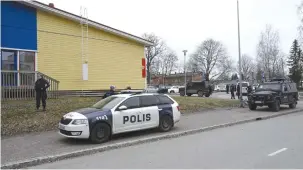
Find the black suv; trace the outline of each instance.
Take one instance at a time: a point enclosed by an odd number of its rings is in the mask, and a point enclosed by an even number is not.
[[[271,81],[261,84],[257,87],[255,92],[248,95],[248,99],[249,109],[252,110],[256,110],[257,106],[262,106],[266,105],[274,111],[278,112],[280,109],[280,105],[289,105],[290,108],[295,108],[298,100],[298,91],[294,82],[283,79],[275,79]]]
[[[187,83],[186,88],[186,95],[189,96],[193,95],[194,94],[198,94],[199,97],[203,97],[205,94],[205,97],[209,97],[212,93],[213,89],[209,83],[209,81],[204,81],[200,82],[191,82]],[[181,88],[179,88],[180,97],[181,96],[185,96],[185,88],[183,87]]]

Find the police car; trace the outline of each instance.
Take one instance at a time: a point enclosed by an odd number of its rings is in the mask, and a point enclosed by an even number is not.
[[[65,114],[59,122],[59,134],[69,138],[76,138],[89,139],[94,143],[102,143],[108,141],[112,135],[121,133],[141,130],[146,129],[157,128],[161,131],[165,132],[170,131],[179,120],[181,115],[179,105],[176,101],[169,96],[164,94],[148,94],[143,93],[139,94],[120,94],[111,96],[101,100],[89,108],[84,108]]]

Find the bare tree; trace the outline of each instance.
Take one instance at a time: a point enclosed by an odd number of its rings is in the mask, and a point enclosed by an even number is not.
[[[299,35],[298,39],[301,47],[303,44],[303,1],[301,1],[301,2],[297,9],[297,12],[299,16],[301,22],[299,26],[298,27]]]
[[[222,76],[226,72],[230,71],[231,67],[230,69],[232,63],[229,56],[228,56],[225,48],[221,42],[213,40],[214,39],[208,39],[204,41],[203,41],[201,45],[199,45],[197,49],[190,57],[189,64],[189,68],[193,71],[200,72],[204,72],[206,75],[207,79],[211,79],[213,78]]]
[[[224,80],[226,80],[230,78],[230,74],[235,70],[234,66],[233,62],[234,63],[232,59],[228,56],[224,62],[218,62],[218,65],[215,71],[215,73],[216,77],[213,76],[211,79]]]
[[[188,61],[189,62],[185,63],[186,71],[189,72],[203,72],[203,70],[201,66],[200,68],[196,62],[195,64],[195,59],[191,56]]]
[[[266,25],[266,28],[264,32],[261,32],[260,38],[259,42],[257,46],[257,60],[260,66],[262,71],[265,73],[266,77],[271,78],[277,75],[279,71],[278,65],[281,64],[278,62],[281,62],[280,57],[280,42],[279,35],[278,31],[274,30],[271,25]]]
[[[159,74],[161,71],[161,59],[160,61],[159,57],[155,57],[157,58],[154,58],[150,66],[150,73],[153,74]]]
[[[255,63],[253,58],[250,56],[246,54],[243,54],[241,58],[242,64],[241,62],[242,68],[241,70],[244,80],[247,80],[250,76],[251,80],[253,78],[252,76],[252,72],[256,72],[256,63]],[[240,74],[239,62],[238,60],[238,64],[237,71],[240,76]]]
[[[178,73],[183,73],[184,71],[184,62],[179,62],[177,65],[177,69],[176,69]]]
[[[177,64],[178,58],[174,51],[168,50],[167,52],[163,54],[159,57],[160,61],[161,68],[162,74],[167,75],[172,73],[170,72],[173,72],[176,68],[177,70]]]
[[[150,84],[151,74],[151,65],[156,63],[158,62],[154,62],[153,64],[153,60],[157,57],[162,54],[165,49],[165,44],[163,40],[162,40],[154,34],[150,34],[144,33],[142,37],[147,40],[153,43],[153,46],[150,46],[145,49],[146,58],[147,62],[146,69],[147,67],[147,83]]]

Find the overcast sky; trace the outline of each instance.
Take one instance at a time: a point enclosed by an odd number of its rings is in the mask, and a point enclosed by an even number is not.
[[[139,36],[146,32],[150,33],[152,32],[165,40],[169,47],[173,49],[178,54],[181,63],[183,60],[183,55],[182,50],[187,49],[191,54],[201,42],[207,38],[213,38],[222,42],[227,48],[230,55],[237,61],[238,55],[237,26],[237,21],[236,0],[72,0],[38,0],[44,3],[54,3],[56,7],[70,12],[79,15],[81,5],[86,7],[88,11],[88,17],[93,20],[126,32]],[[240,4],[240,14],[241,44],[242,52],[250,55],[254,57],[256,54],[256,47],[261,31],[265,29],[266,24],[270,24],[280,32],[281,49],[288,54],[292,41],[298,36],[297,28],[300,23],[297,13],[297,7],[302,0],[239,0]]]

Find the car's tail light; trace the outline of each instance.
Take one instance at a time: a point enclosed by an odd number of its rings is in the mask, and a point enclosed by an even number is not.
[[[178,111],[180,111],[180,107],[178,105],[177,107]]]

